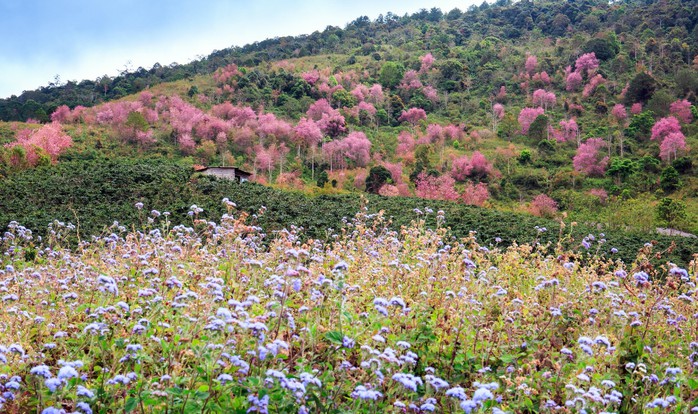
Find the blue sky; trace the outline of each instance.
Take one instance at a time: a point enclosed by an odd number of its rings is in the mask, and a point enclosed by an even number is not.
[[[312,0],[293,1],[273,0],[12,0],[0,0],[0,98],[48,85],[58,75],[61,81],[91,79],[104,75],[114,76],[124,69],[149,68],[157,62],[163,65],[186,62],[230,46],[239,46],[277,36],[308,34],[331,25],[341,27],[363,14],[372,19],[389,11],[399,15],[439,6],[444,13],[456,7],[464,11],[471,5],[483,3],[472,0]]]

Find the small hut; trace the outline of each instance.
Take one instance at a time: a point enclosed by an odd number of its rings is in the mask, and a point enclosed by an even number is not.
[[[252,174],[236,167],[218,167],[212,166],[210,167],[196,166],[195,171],[205,175],[212,175],[218,177],[236,181],[241,183],[249,180]]]

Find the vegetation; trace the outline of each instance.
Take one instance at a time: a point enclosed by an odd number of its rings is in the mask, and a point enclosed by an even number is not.
[[[196,205],[203,210],[198,217],[218,222],[226,210],[219,200],[226,198],[235,201],[239,210],[254,216],[263,208],[264,214],[254,219],[254,223],[271,232],[279,231],[292,225],[302,229],[301,238],[325,240],[331,232],[344,228],[346,221],[359,211],[365,199],[368,213],[375,214],[382,211],[395,231],[407,225],[419,214],[431,210],[443,210],[449,217],[449,234],[459,238],[468,237],[471,231],[475,231],[478,242],[488,246],[508,246],[514,243],[556,243],[564,237],[563,246],[611,258],[621,258],[629,264],[649,240],[646,234],[623,231],[600,232],[588,226],[567,221],[563,228],[558,221],[476,207],[450,201],[351,194],[324,194],[308,196],[301,193],[275,189],[252,183],[240,184],[207,176],[191,176],[191,167],[161,160],[141,161],[95,159],[65,162],[16,174],[0,183],[0,199],[6,200],[0,213],[0,222],[9,223],[15,221],[33,230],[36,236],[49,237],[48,226],[55,221],[75,226],[73,241],[90,239],[90,235],[107,233],[115,221],[129,229],[138,228],[148,223],[147,211],[134,210],[135,203],[143,203],[147,208],[167,213],[170,221],[176,224],[189,222],[190,205]],[[658,250],[670,250],[663,258],[686,266],[698,250],[698,240],[653,235],[653,242]],[[549,200],[532,204],[540,211],[550,211]],[[674,222],[681,218],[674,213],[659,213],[662,224],[667,216]],[[437,224],[431,213],[425,222],[432,228]],[[26,206],[42,206],[30,209]]]
[[[0,408],[5,412],[368,412],[685,412],[697,410],[695,309],[698,239],[660,236],[658,226],[698,233],[698,109],[698,4],[677,0],[655,2],[586,0],[571,2],[499,0],[463,11],[431,9],[404,16],[359,17],[345,27],[218,51],[197,62],[122,73],[120,77],[50,85],[0,102],[0,279],[2,322],[0,341]],[[241,184],[195,173],[195,164],[237,166],[253,173],[253,182]]]
[[[223,199],[226,211],[219,224],[200,218],[201,209],[192,205],[189,224],[174,226],[168,215],[139,203],[133,207],[145,224],[133,232],[115,223],[108,234],[85,241],[77,251],[65,249],[65,238],[78,229],[54,221],[50,234],[37,249],[27,229],[13,224],[3,237],[2,310],[6,323],[1,348],[4,390],[0,406],[7,412],[78,410],[82,412],[403,412],[408,406],[423,412],[534,412],[554,410],[639,412],[668,409],[683,413],[696,406],[694,370],[696,345],[686,333],[693,326],[689,315],[694,311],[695,261],[689,270],[673,266],[652,267],[646,259],[660,253],[648,245],[631,266],[594,257],[582,263],[577,252],[542,244],[505,247],[479,245],[474,237],[452,238],[442,227],[449,214],[429,211],[398,232],[384,227],[384,216],[362,212],[326,241],[301,239],[302,231],[293,227],[270,238],[244,214],[236,211],[234,201]],[[436,218],[436,230],[425,228],[424,217]]]

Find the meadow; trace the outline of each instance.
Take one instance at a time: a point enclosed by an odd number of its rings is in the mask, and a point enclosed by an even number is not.
[[[303,238],[299,227],[267,233],[252,220],[265,216],[264,208],[252,215],[238,210],[233,200],[222,200],[226,212],[217,223],[203,218],[202,208],[191,205],[187,224],[174,225],[169,214],[138,202],[132,208],[142,219],[142,226],[131,230],[117,223],[101,235],[85,239],[68,249],[76,226],[55,221],[40,244],[31,231],[13,222],[2,237],[0,368],[1,405],[4,412],[83,413],[150,412],[396,412],[684,412],[697,410],[698,381],[694,377],[698,355],[695,260],[684,269],[669,262],[652,266],[649,259],[662,261],[662,253],[649,242],[632,262],[584,256],[557,243],[531,243],[504,247],[478,241],[477,234],[456,238],[448,230],[448,215],[428,208],[415,212],[412,224],[393,231],[382,214],[369,214],[365,208],[325,240]]]

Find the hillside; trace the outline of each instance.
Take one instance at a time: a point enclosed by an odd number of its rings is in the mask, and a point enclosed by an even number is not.
[[[256,182],[282,188],[302,189],[305,193],[370,193],[455,201],[465,204],[579,222],[603,231],[614,230],[648,232],[662,226],[698,233],[698,183],[695,178],[697,131],[695,99],[698,88],[696,29],[698,6],[690,2],[500,2],[463,11],[424,10],[407,16],[359,17],[342,29],[333,27],[305,36],[281,38],[216,52],[188,65],[124,73],[121,77],[45,88],[0,101],[0,117],[12,122],[0,123],[1,175],[8,177],[33,166],[97,157],[164,158],[205,165],[236,165],[254,173]]]
[[[698,402],[696,318],[698,238],[662,236],[654,231],[661,226],[698,234],[698,1],[519,1],[499,0],[463,11],[424,10],[405,16],[358,17],[345,27],[223,50],[190,64],[142,69],[114,78],[54,85],[0,101],[0,413],[131,413],[586,413],[697,412]],[[252,173],[251,182],[240,183],[203,174],[201,166],[236,166]]]

